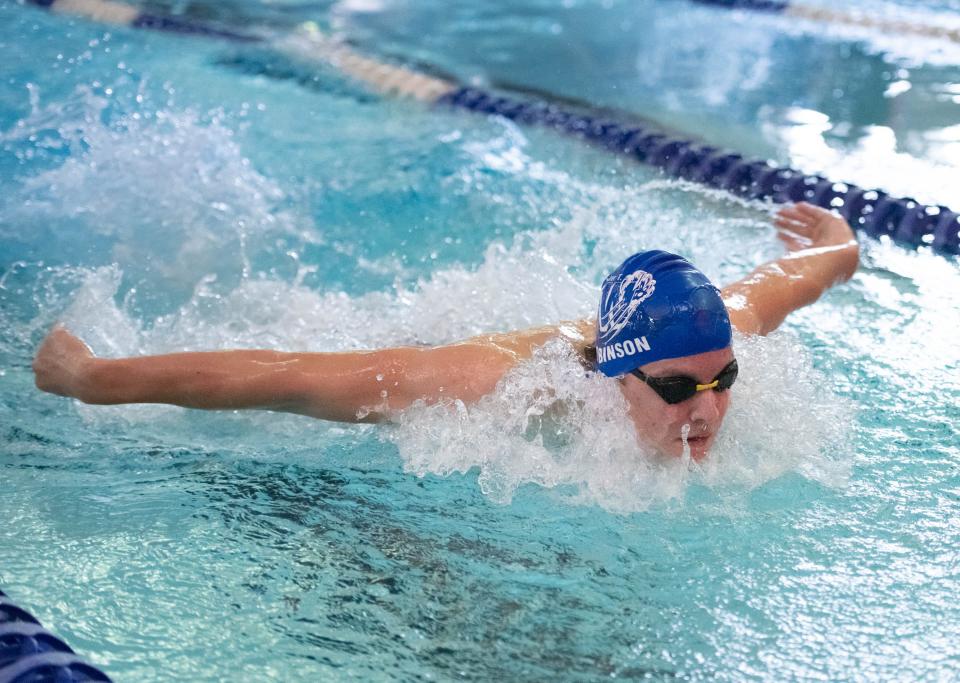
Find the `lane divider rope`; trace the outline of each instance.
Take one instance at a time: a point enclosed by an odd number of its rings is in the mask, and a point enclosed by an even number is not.
[[[878,238],[887,237],[906,246],[926,246],[939,253],[951,255],[960,254],[960,213],[943,205],[924,205],[909,197],[894,197],[879,189],[867,189],[757,159],[746,158],[735,152],[694,141],[651,124],[626,123],[585,108],[586,113],[540,98],[523,98],[466,87],[449,80],[423,74],[406,67],[384,63],[324,34],[313,22],[304,23],[298,31],[279,39],[241,34],[184,20],[145,14],[129,6],[109,0],[27,0],[57,12],[136,27],[216,37],[246,42],[268,42],[273,47],[299,58],[324,62],[380,93],[413,98],[423,102],[504,117],[522,124],[546,126],[590,141],[661,169],[665,174],[720,189],[745,198],[781,202],[805,201],[840,212],[859,232]],[[711,4],[779,11],[788,9],[788,3],[772,0],[697,0]]]
[[[110,0],[26,0],[27,3],[47,8],[54,13],[81,17],[96,22],[162,31],[222,38],[239,42],[261,42],[260,37],[245,34],[171,17],[143,12],[132,6]]]
[[[385,63],[358,53],[350,47],[327,36],[312,22],[304,23],[291,40],[281,41],[276,46],[300,58],[315,59],[319,58],[337,68],[344,73],[384,94],[413,98],[426,103],[434,103],[456,91],[459,86],[446,80],[420,73],[404,67]]]
[[[960,43],[960,27],[951,28],[871,15],[865,12],[856,13],[837,10],[829,8],[797,4],[779,0],[692,0],[696,3],[732,9],[739,9],[778,13],[795,18],[824,23],[866,28],[889,34],[895,34],[943,40]]]
[[[527,124],[537,123],[576,135],[659,168],[667,175],[706,185],[747,199],[768,200],[778,203],[805,201],[826,208],[835,209],[859,231],[877,238],[886,236],[902,244],[916,247],[926,245],[939,253],[960,254],[960,214],[944,206],[922,204],[910,198],[896,198],[880,190],[872,190],[779,166],[764,160],[750,159],[731,151],[672,136],[654,127],[623,125],[615,120],[568,112],[558,107],[540,102],[529,103],[471,88],[462,88],[441,99],[443,103],[477,112],[496,115]]]
[[[296,57],[321,60],[379,92],[504,118],[526,125],[540,125],[582,138],[661,169],[665,174],[726,191],[745,198],[781,202],[805,201],[839,211],[857,230],[877,238],[887,236],[900,243],[915,246],[925,245],[942,254],[960,254],[960,214],[944,206],[924,205],[912,199],[892,197],[882,191],[865,189],[756,159],[671,134],[659,127],[618,121],[602,115],[574,111],[541,99],[521,99],[470,87],[376,60],[324,35],[315,24],[307,23],[292,38],[270,43]],[[45,630],[33,616],[10,602],[0,590],[0,683],[24,683],[43,680],[71,683],[111,681],[105,674],[82,660],[63,641]],[[265,37],[249,35],[179,19],[150,14],[111,0],[26,0],[32,4],[62,13],[105,23],[246,42],[266,42]],[[711,4],[775,11],[786,10],[787,3],[770,0],[697,0]]]
[[[84,661],[62,640],[43,628],[39,621],[28,612],[12,603],[4,592],[0,590],[0,683],[108,683],[112,680],[100,670]]]

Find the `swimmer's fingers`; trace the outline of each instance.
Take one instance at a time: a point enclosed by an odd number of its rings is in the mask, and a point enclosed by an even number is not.
[[[811,239],[797,232],[778,226],[778,238],[784,243],[788,250],[793,251],[809,248],[814,244]]]
[[[93,352],[83,341],[68,331],[64,325],[58,323],[51,330],[40,346],[33,361],[32,365],[35,375],[35,384],[41,390],[65,396],[76,396],[84,369],[94,358]]]
[[[775,220],[781,220],[790,222],[799,226],[804,226],[810,229],[819,224],[826,221],[831,220],[836,216],[830,212],[806,203],[801,202],[797,204],[787,205],[778,210]]]
[[[816,225],[795,218],[783,215],[779,215],[774,218],[774,226],[781,230],[791,231],[801,235],[809,236],[814,230]]]
[[[854,233],[848,222],[837,212],[825,209],[806,203],[798,203],[795,208],[802,220],[812,227],[815,234],[811,235],[817,245],[833,245],[857,242]]]
[[[788,228],[803,229],[809,226],[809,221],[804,220],[802,216],[794,212],[785,209],[778,212],[774,217],[773,221],[775,226],[779,228]]]
[[[809,222],[802,220],[802,215],[790,208],[780,209],[774,218],[773,222],[778,231],[778,238],[785,243],[788,249],[794,250],[811,247],[814,242],[814,229]]]
[[[856,240],[848,223],[840,216],[833,212],[807,203],[802,202],[795,205],[785,206],[778,211],[773,221],[779,230],[793,234],[784,236],[785,243],[792,249],[818,245],[837,244]],[[810,242],[806,245],[802,244],[804,238]],[[795,238],[798,234],[802,239],[799,241]]]
[[[837,214],[830,210],[805,202],[799,202],[794,205],[794,209],[800,214],[814,220],[832,219],[836,218]]]
[[[78,337],[69,331],[65,324],[58,322],[51,329],[47,336],[43,341],[42,346],[53,346],[73,352],[92,356],[93,353],[89,346]]]
[[[778,214],[783,214],[796,217],[802,220],[809,221],[815,221],[836,218],[837,214],[830,210],[805,202],[798,202],[794,204],[785,204],[778,210]]]

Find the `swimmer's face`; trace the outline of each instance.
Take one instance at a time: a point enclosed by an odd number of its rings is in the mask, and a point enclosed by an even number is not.
[[[706,456],[713,444],[730,402],[730,390],[719,392],[711,390],[700,391],[694,397],[676,404],[667,404],[648,384],[631,374],[626,374],[620,381],[621,390],[629,403],[629,414],[634,423],[639,438],[666,455],[679,456],[683,453],[682,429],[685,424],[691,425],[688,440],[692,459],[699,460]],[[674,359],[666,359],[639,366],[649,377],[688,376],[703,384],[710,383],[734,358],[731,347],[720,350]]]

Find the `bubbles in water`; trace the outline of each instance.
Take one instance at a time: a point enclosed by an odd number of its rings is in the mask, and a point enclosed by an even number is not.
[[[140,340],[141,328],[134,318],[120,308],[115,298],[120,285],[121,273],[118,267],[110,266],[92,270],[86,277],[70,304],[60,319],[69,329],[82,338],[100,355],[111,356],[131,355],[140,352]]]
[[[829,21],[794,19],[782,27],[783,31],[803,32],[838,41],[857,41],[865,45],[872,52],[885,55],[901,63],[938,66],[954,66],[960,63],[960,43],[950,37],[950,32],[960,31],[960,20],[954,8],[936,8],[935,3],[925,2],[910,6],[906,3],[886,0],[872,0],[853,11],[848,11],[823,0],[813,0],[811,10],[820,6],[828,10]]]
[[[684,253],[720,282],[738,276],[762,254],[776,247],[762,212],[683,182],[661,181],[623,187],[582,180],[553,170],[519,149],[528,143],[511,133],[492,145],[464,144],[479,166],[463,171],[470,189],[488,167],[515,176],[516,196],[536,203],[532,216],[553,216],[548,225],[517,233],[512,242],[489,242],[477,267],[447,264],[417,282],[355,296],[306,287],[301,255],[294,250],[297,272],[270,275],[249,266],[250,254],[260,253],[269,238],[294,232],[298,220],[277,210],[283,194],[277,184],[254,171],[224,124],[185,112],[163,112],[152,119],[130,117],[104,124],[97,115],[102,103],[81,93],[81,144],[64,163],[24,182],[25,208],[3,207],[21,220],[80,221],[86,232],[108,240],[110,266],[73,269],[71,302],[63,317],[99,354],[113,356],[184,350],[251,347],[322,351],[443,343],[486,332],[511,330],[593,315],[598,281],[630,252],[654,246]],[[492,394],[470,406],[453,399],[406,409],[383,434],[398,447],[406,469],[419,475],[477,471],[480,488],[493,500],[507,502],[527,483],[549,488],[568,499],[620,511],[640,510],[663,501],[682,498],[692,482],[720,488],[751,488],[791,470],[832,484],[842,479],[846,450],[840,425],[848,413],[845,405],[817,388],[823,385],[802,349],[786,336],[764,340],[738,340],[737,351],[743,371],[733,406],[710,457],[700,465],[691,462],[687,443],[684,458],[666,459],[639,445],[617,382],[586,371],[572,348],[561,340],[552,341],[507,375]],[[152,316],[136,307],[137,292],[126,280],[148,284],[151,271],[160,290],[182,289],[183,301]],[[81,408],[86,419],[147,419],[164,407]],[[734,238],[743,247],[737,255],[726,248]],[[157,200],[155,189],[163,183],[163,200]],[[553,192],[531,192],[546,184]]]
[[[692,482],[722,489],[749,489],[791,470],[830,484],[842,482],[847,462],[846,438],[841,427],[850,415],[846,405],[822,389],[827,383],[815,372],[805,351],[786,334],[764,339],[737,339],[736,350],[742,371],[730,412],[710,456],[699,465],[686,458],[665,459],[639,445],[617,382],[585,371],[571,346],[556,339],[508,374],[493,393],[472,406],[453,400],[413,407],[398,416],[397,425],[384,427],[385,437],[397,445],[406,468],[417,475],[462,473],[477,469],[480,488],[493,500],[507,503],[526,483],[550,488],[571,500],[619,511],[641,510],[664,501],[682,498]],[[292,282],[246,278],[230,291],[218,292],[202,279],[187,304],[144,327],[125,303],[117,303],[121,273],[116,267],[92,271],[75,296],[66,317],[100,354],[116,355],[184,349],[257,347],[327,351],[415,343],[443,343],[486,331],[511,329],[591,315],[597,291],[591,281],[610,266],[608,253],[624,249],[624,223],[649,239],[667,223],[691,223],[690,215],[670,208],[672,185],[646,195],[643,190],[617,194],[607,210],[584,210],[555,229],[520,234],[511,246],[493,243],[475,270],[453,265],[410,287],[352,297],[340,292],[318,292]],[[132,418],[156,407],[117,408],[118,413]],[[587,255],[582,245],[593,240],[614,243]],[[629,200],[642,206],[615,219],[612,215]],[[101,408],[83,408],[88,419],[105,414]],[[707,251],[711,246],[697,243],[694,252]],[[730,268],[730,264],[716,263],[714,269]]]
[[[624,512],[644,509],[659,502],[682,497],[692,482],[723,490],[748,490],[792,470],[828,485],[842,485],[849,467],[850,450],[844,427],[851,418],[848,404],[822,390],[825,380],[814,371],[804,351],[784,334],[773,338],[738,339],[735,348],[743,371],[728,415],[711,453],[701,463],[692,463],[686,440],[690,426],[684,428],[684,457],[671,459],[649,451],[638,442],[617,382],[585,370],[571,347],[561,339],[549,343],[503,379],[495,392],[471,407],[455,401],[405,410],[390,438],[397,444],[407,469],[419,475],[461,473],[477,468],[481,489],[496,502],[509,502],[520,486],[531,484],[552,488],[574,500]]]
[[[50,137],[49,147],[62,148],[69,154],[57,164],[22,180],[20,189],[0,202],[0,237],[33,234],[46,259],[97,265],[106,262],[120,265],[124,276],[141,285],[138,297],[188,298],[201,273],[235,283],[251,270],[250,256],[282,235],[310,239],[279,206],[284,195],[277,184],[258,173],[240,150],[233,133],[216,112],[203,117],[194,112],[165,109],[114,115],[108,108],[108,101],[88,88],[78,87],[68,100],[41,106],[35,92],[33,112],[0,138],[6,147],[22,142],[35,147],[37,135]]]
[[[688,442],[688,437],[692,427],[688,423],[681,426],[681,435],[683,450],[680,461],[687,465],[691,462],[691,453]]]
[[[737,337],[734,345],[741,371],[724,426],[719,434],[710,457],[701,463],[704,481],[708,484],[726,483],[753,487],[791,471],[827,485],[840,486],[846,481],[851,463],[852,447],[848,426],[854,423],[854,411],[850,402],[831,393],[829,378],[814,368],[811,356],[799,342],[786,332],[776,332],[768,337]]]

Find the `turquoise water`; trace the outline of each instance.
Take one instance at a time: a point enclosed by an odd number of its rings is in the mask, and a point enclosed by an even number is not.
[[[754,263],[780,253],[764,207],[658,177],[654,172],[551,132],[379,98],[334,72],[269,49],[109,28],[0,1],[0,431],[0,520],[0,587],[117,680],[632,680],[949,680],[960,675],[960,473],[957,260],[865,242],[861,272],[765,340],[736,340],[743,374],[715,453],[702,469],[654,461],[636,449],[615,392],[597,378],[583,376],[563,346],[549,346],[476,407],[412,409],[389,427],[346,426],[266,413],[195,413],[159,406],[89,407],[34,391],[29,360],[48,326],[63,318],[102,355],[234,347],[328,350],[444,341],[591,314],[601,276],[634,249],[655,246],[682,252],[721,282],[741,277]],[[218,3],[216,11],[181,2],[164,7],[238,26],[284,31],[308,18],[376,53],[435,66],[466,81],[538,88],[626,110],[728,146],[836,177],[953,206],[960,162],[960,48],[674,3],[414,3],[360,0],[328,4]],[[957,21],[956,2],[858,4],[934,24]],[[540,418],[546,388],[569,406],[559,425]]]

